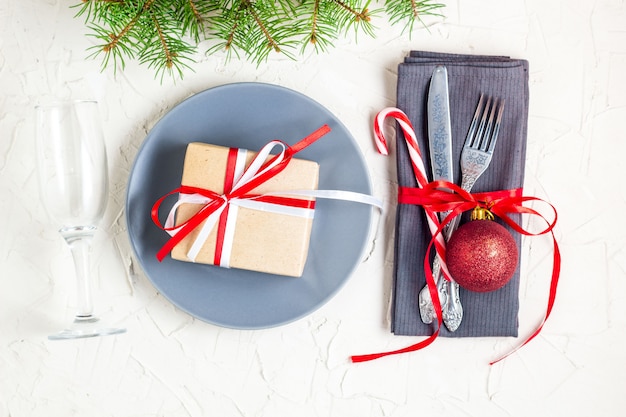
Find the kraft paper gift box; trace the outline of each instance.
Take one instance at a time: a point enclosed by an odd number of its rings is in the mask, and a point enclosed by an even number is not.
[[[285,214],[281,214],[242,207],[238,207],[236,213],[229,267],[295,277],[301,277],[306,262],[313,219]],[[207,189],[223,195],[229,148],[205,143],[190,143],[187,148],[182,175],[182,185]],[[319,166],[316,162],[292,158],[288,166],[276,175],[250,192],[260,194],[293,190],[317,190]],[[214,264],[214,255],[216,250],[217,225],[207,238],[195,260],[196,263]],[[175,246],[171,254],[172,258],[183,261],[191,261],[186,255],[195,240],[202,226],[201,224]],[[195,214],[203,205],[186,203],[178,208],[176,215],[176,225],[181,224]],[[246,151],[246,168],[258,152]],[[315,200],[301,196],[296,198]]]

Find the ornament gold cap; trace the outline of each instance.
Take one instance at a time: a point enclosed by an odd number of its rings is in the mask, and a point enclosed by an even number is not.
[[[492,212],[488,209],[483,207],[475,207],[472,211],[470,218],[471,221],[478,220],[489,220],[493,221],[494,220],[494,216]]]

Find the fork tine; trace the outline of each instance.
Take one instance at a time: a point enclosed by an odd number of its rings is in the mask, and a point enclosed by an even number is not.
[[[488,95],[486,104],[482,110],[481,108],[482,114],[474,142],[473,140],[472,148],[479,149],[483,150],[482,146],[485,135],[484,131],[487,126],[487,117],[489,113],[489,109],[491,105],[492,98]]]
[[[484,94],[481,94],[472,120],[468,132],[466,140],[465,146],[473,147],[475,140],[478,136],[477,137],[476,132],[479,122],[480,114],[482,113],[482,109],[484,98]]]
[[[486,108],[485,109],[483,118],[486,118],[487,114],[489,114],[488,120],[487,120],[484,131],[480,139],[479,149],[482,151],[487,152],[490,146],[491,137],[494,126],[494,121],[495,115],[498,105],[498,99],[494,99],[492,105],[490,109]]]
[[[500,128],[503,115],[504,105],[505,104],[503,99],[501,99],[498,104],[497,109],[498,112],[496,118],[491,135],[490,134],[488,148],[485,150],[489,153],[493,153],[497,140]]]

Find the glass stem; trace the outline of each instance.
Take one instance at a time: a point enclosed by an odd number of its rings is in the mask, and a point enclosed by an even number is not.
[[[90,262],[91,236],[65,236],[66,241],[70,247],[75,267],[76,277],[76,287],[77,307],[75,320],[83,321],[93,319],[93,304],[90,274]]]

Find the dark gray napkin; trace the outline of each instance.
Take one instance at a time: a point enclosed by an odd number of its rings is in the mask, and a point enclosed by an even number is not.
[[[519,188],[523,185],[528,115],[528,61],[499,56],[482,56],[447,54],[413,51],[398,68],[397,106],[407,114],[414,126],[429,178],[431,178],[427,130],[426,102],[431,75],[436,65],[445,65],[448,70],[453,149],[453,158],[458,162],[470,123],[481,93],[504,99],[506,103],[497,145],[490,167],[477,181],[472,192],[481,192]],[[398,335],[431,335],[435,327],[422,323],[419,315],[418,293],[425,284],[423,262],[426,248],[431,238],[422,207],[399,204],[397,210],[395,258],[394,293],[392,312],[392,331]],[[519,284],[519,266],[514,276],[506,286],[499,290],[487,293],[475,293],[461,289],[461,299],[464,309],[464,318],[459,328],[451,333],[442,325],[440,335],[451,337],[518,336]],[[397,149],[398,185],[415,187],[416,183],[402,133],[398,131]],[[455,183],[460,184],[460,165],[455,162]],[[519,248],[522,236],[512,231]],[[467,221],[468,214],[464,214],[463,221]]]

